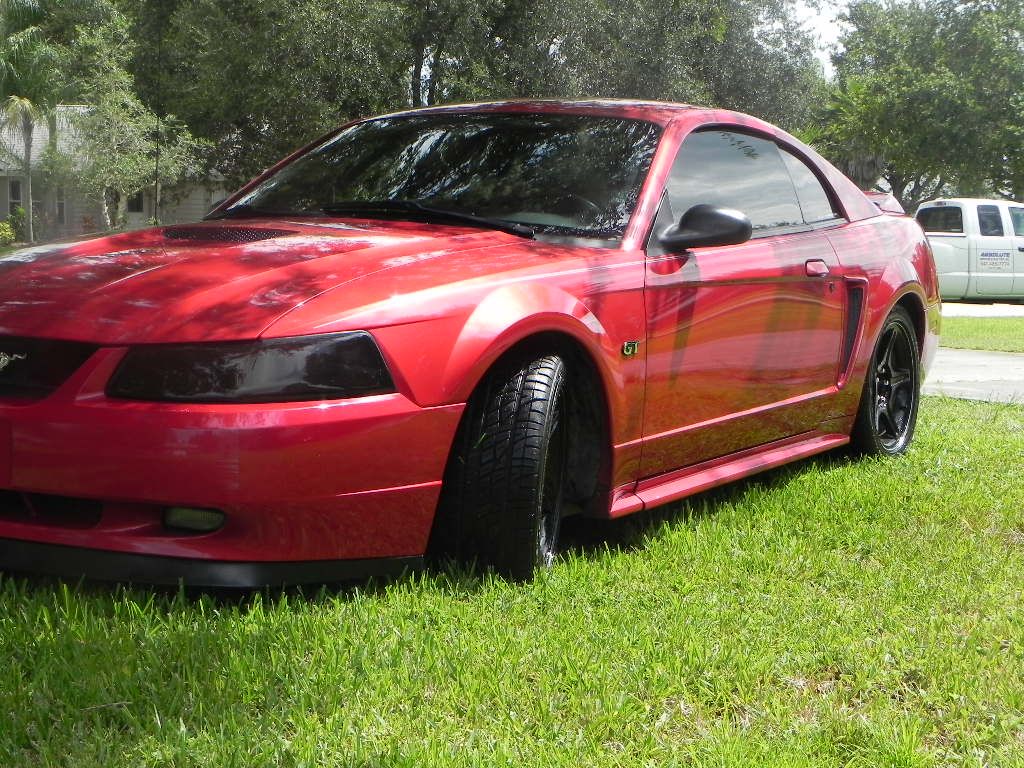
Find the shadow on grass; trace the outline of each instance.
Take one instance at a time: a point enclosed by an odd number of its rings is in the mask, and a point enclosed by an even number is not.
[[[102,597],[131,594],[148,599],[156,598],[170,610],[176,605],[192,604],[205,599],[220,607],[233,607],[244,610],[259,601],[290,599],[317,602],[330,599],[383,598],[391,588],[425,581],[452,594],[468,596],[478,593],[485,584],[501,578],[469,566],[446,561],[427,565],[394,577],[311,585],[249,588],[174,587],[46,576],[28,573],[0,572],[0,581],[16,581],[25,594],[45,599],[70,586],[79,594]],[[560,536],[560,551],[595,558],[606,551],[625,552],[641,549],[666,525],[675,525],[714,515],[722,505],[737,501],[754,488],[771,489],[783,486],[793,478],[809,471],[846,465],[853,461],[847,449],[841,448],[743,479],[667,504],[614,520],[575,516],[563,520]]]
[[[738,501],[752,489],[772,489],[784,486],[794,478],[809,471],[829,469],[846,465],[856,461],[847,448],[843,447],[719,486],[683,499],[617,519],[598,519],[579,517],[570,517],[563,521],[560,539],[561,551],[593,557],[607,550],[625,552],[640,549],[665,525],[674,525],[714,515],[723,504]]]

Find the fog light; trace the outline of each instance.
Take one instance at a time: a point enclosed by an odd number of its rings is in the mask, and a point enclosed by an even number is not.
[[[165,527],[205,533],[215,531],[223,525],[224,519],[224,513],[217,510],[180,507],[172,507],[165,510],[163,518],[163,523]]]

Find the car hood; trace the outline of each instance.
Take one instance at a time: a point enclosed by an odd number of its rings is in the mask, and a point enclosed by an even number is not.
[[[283,315],[320,294],[369,275],[396,269],[429,255],[438,257],[522,240],[512,235],[481,229],[404,222],[364,223],[235,220],[148,229],[110,236],[27,249],[0,258],[0,335],[55,338],[107,344],[183,342],[255,338]]]

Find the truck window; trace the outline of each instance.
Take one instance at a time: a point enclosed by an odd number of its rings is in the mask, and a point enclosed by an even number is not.
[[[977,210],[979,223],[980,233],[983,236],[1003,236],[1004,232],[1001,218],[998,206],[990,205],[979,205]]]
[[[951,207],[932,207],[921,209],[917,212],[916,219],[925,232],[946,233],[964,233],[962,208],[950,206]]]
[[[1010,216],[1015,235],[1017,236],[1024,237],[1024,208],[1018,207],[1009,207]]]

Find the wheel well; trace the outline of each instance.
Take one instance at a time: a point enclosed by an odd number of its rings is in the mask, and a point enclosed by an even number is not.
[[[602,378],[592,357],[583,345],[571,336],[558,332],[546,332],[530,336],[514,344],[495,361],[477,383],[472,396],[476,396],[488,378],[512,373],[530,361],[551,354],[560,355],[566,366],[568,379],[565,391],[568,395],[565,412],[569,415],[569,430],[570,450],[566,499],[569,504],[566,514],[581,513],[594,516],[603,516],[607,514],[611,466],[610,433],[610,411]]]
[[[897,301],[895,306],[902,307],[909,315],[913,323],[917,342],[919,349],[919,353],[923,351],[923,346],[926,333],[926,322],[924,305],[921,300],[916,294],[908,293],[902,297]]]

